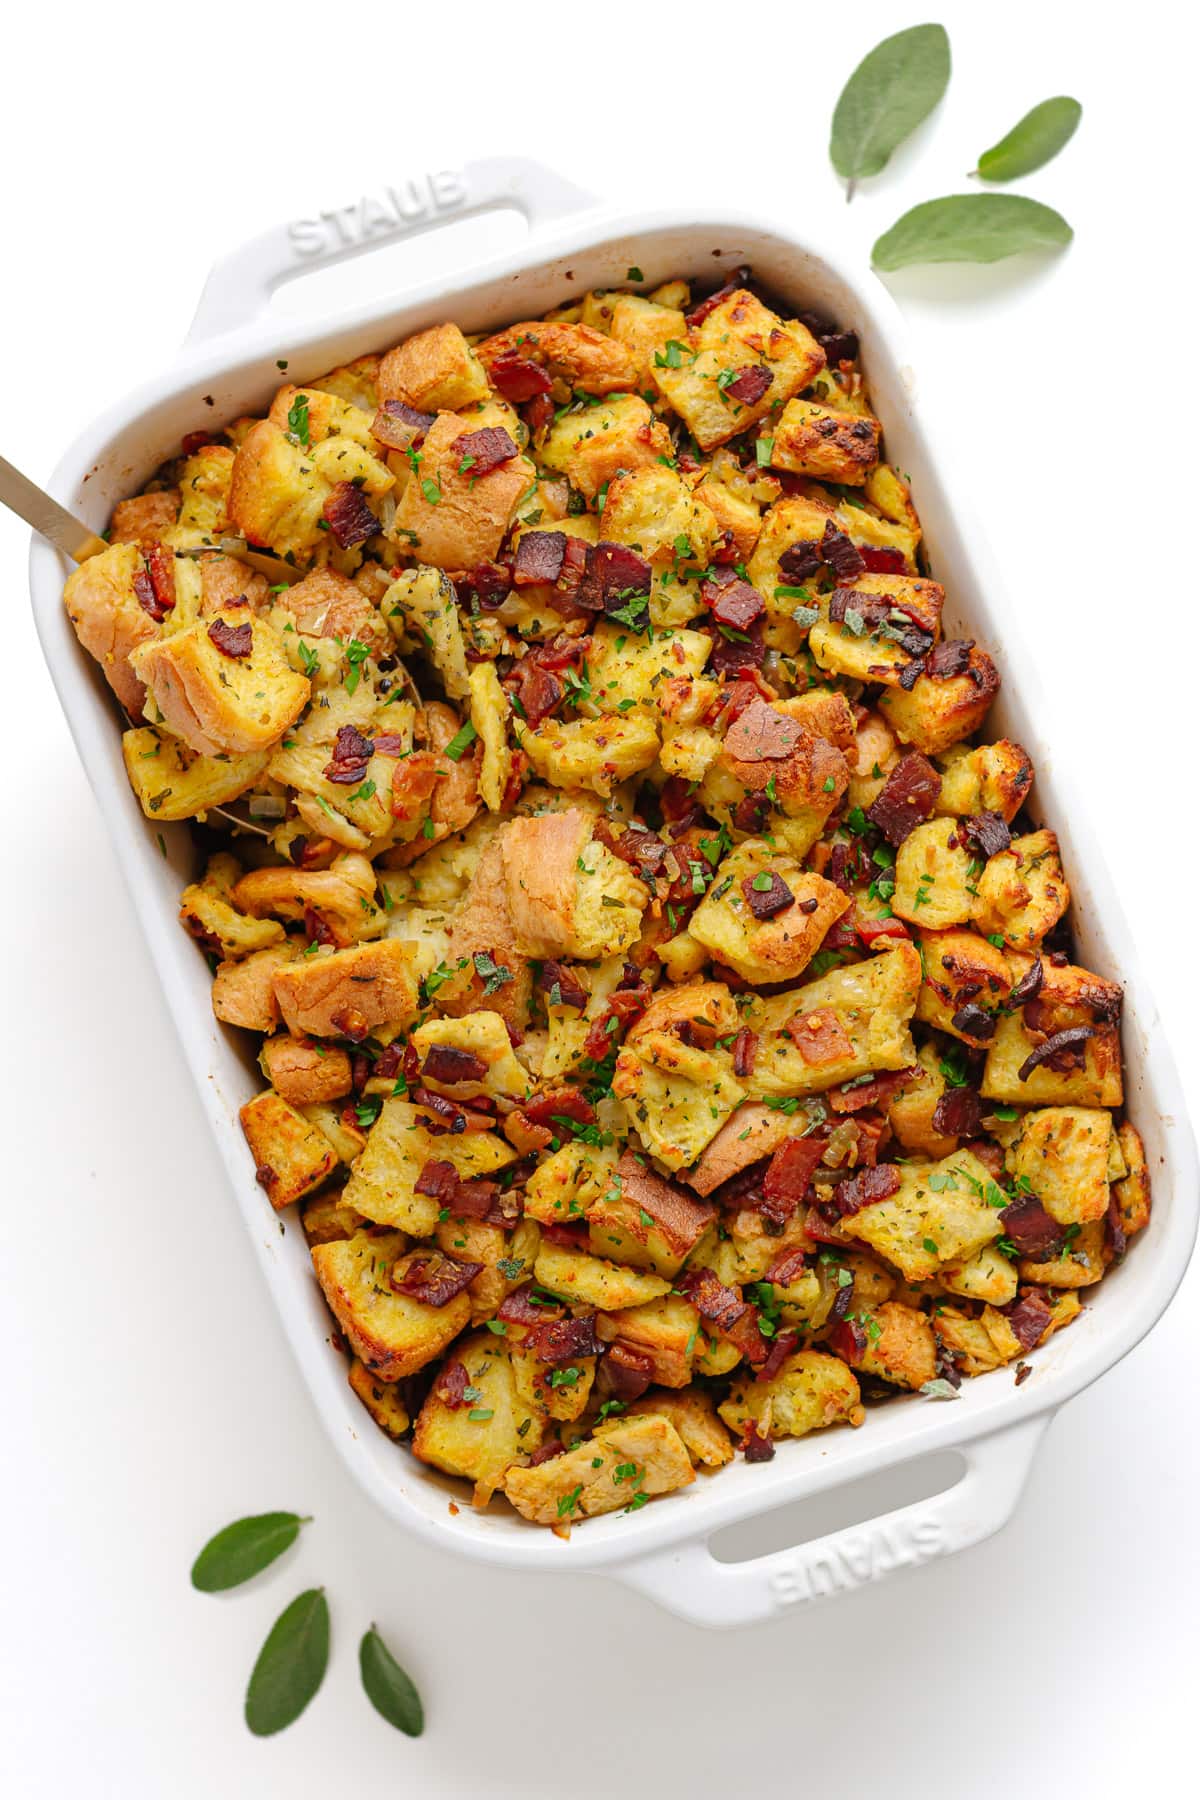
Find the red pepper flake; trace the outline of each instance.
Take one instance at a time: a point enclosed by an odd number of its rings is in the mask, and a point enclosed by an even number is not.
[[[379,531],[379,521],[359,487],[352,481],[343,481],[335,484],[322,509],[322,515],[339,547],[346,549],[365,541]]]
[[[757,921],[768,920],[794,904],[795,897],[791,889],[775,871],[768,871],[741,880],[741,889],[751,912]]]
[[[404,1269],[398,1282],[394,1267],[389,1278],[390,1284],[395,1291],[426,1305],[440,1308],[466,1289],[474,1278],[482,1272],[484,1265],[478,1262],[460,1261],[439,1251],[413,1258]]]
[[[421,1072],[423,1078],[447,1085],[452,1085],[463,1082],[479,1082],[486,1078],[488,1066],[483,1059],[472,1053],[450,1045],[433,1044],[427,1051]]]
[[[519,455],[518,447],[504,427],[490,426],[463,435],[454,441],[452,453],[459,457],[459,472],[472,478],[484,476]]]
[[[218,617],[209,624],[207,635],[220,653],[232,659],[242,659],[250,655],[253,647],[253,624],[248,620],[233,626],[222,618]]]
[[[733,380],[724,385],[724,394],[744,406],[754,406],[763,398],[771,386],[773,378],[772,372],[762,364],[749,364],[742,367]]]
[[[505,400],[515,406],[549,393],[553,385],[550,375],[536,362],[512,352],[499,357],[491,364],[489,373],[492,384]]]
[[[898,848],[916,827],[930,816],[941,790],[941,775],[926,757],[915,751],[905,755],[888,775],[883,787],[865,815],[891,845]]]

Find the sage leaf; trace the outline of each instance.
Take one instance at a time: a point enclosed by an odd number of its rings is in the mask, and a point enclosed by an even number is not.
[[[899,144],[929,115],[946,90],[951,68],[949,39],[939,23],[914,26],[883,40],[860,63],[849,78],[837,102],[831,127],[830,156],[836,172],[848,181],[847,199],[852,198],[858,179],[880,173]]]
[[[396,1661],[373,1624],[362,1638],[359,1651],[360,1670],[363,1686],[373,1706],[390,1724],[413,1738],[420,1736],[424,1728],[423,1706],[412,1680]]]
[[[949,1380],[938,1377],[930,1380],[921,1385],[920,1392],[924,1395],[935,1400],[957,1400],[960,1396],[959,1392]]]
[[[1053,209],[1020,195],[978,194],[943,197],[912,208],[875,242],[871,258],[875,267],[888,272],[916,263],[959,262],[989,263],[1026,251],[1061,247],[1070,241],[1074,233],[1064,218]]]
[[[991,182],[1007,182],[1036,171],[1058,154],[1076,131],[1082,115],[1081,105],[1074,98],[1059,96],[1042,102],[1025,115],[1002,140],[981,155],[975,173],[984,180]]]
[[[217,1533],[206,1543],[194,1561],[191,1572],[192,1585],[202,1592],[217,1592],[240,1585],[266,1567],[291,1545],[303,1524],[311,1521],[289,1512],[273,1512],[240,1519]]]
[[[322,1589],[310,1589],[298,1596],[276,1620],[257,1658],[246,1692],[245,1717],[249,1729],[257,1736],[270,1736],[291,1724],[302,1713],[321,1685],[328,1661],[330,1623],[327,1603]]]

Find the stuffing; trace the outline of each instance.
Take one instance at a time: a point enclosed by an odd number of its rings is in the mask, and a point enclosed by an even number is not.
[[[133,669],[130,659],[133,652],[159,638],[159,626],[140,598],[134,582],[140,577],[143,591],[150,591],[143,561],[136,543],[123,540],[79,565],[68,578],[64,590],[64,606],[82,645],[97,662],[122,706],[132,719],[141,720],[146,693],[144,679]]]
[[[1018,1138],[1005,1159],[1010,1173],[1026,1192],[1032,1192],[1051,1216],[1063,1225],[1080,1225],[1103,1218],[1109,1206],[1109,1171],[1115,1139],[1109,1111],[1072,1106],[1040,1108],[1025,1113]]]
[[[375,1026],[401,1026],[415,1016],[419,1006],[413,945],[390,938],[331,951],[322,951],[280,969],[273,979],[277,1003],[290,1031],[298,1035],[362,1038]]]
[[[419,454],[419,467],[397,503],[393,536],[403,543],[408,553],[438,569],[471,569],[495,559],[519,501],[536,480],[536,470],[511,439],[508,457],[479,473],[481,465],[470,449],[477,429],[469,416],[441,411],[425,437]]]
[[[398,1290],[406,1271],[423,1252],[403,1253],[403,1238],[396,1234],[363,1231],[347,1239],[313,1245],[311,1252],[314,1271],[329,1305],[350,1344],[368,1372],[391,1382],[413,1374],[440,1355],[470,1321],[470,1301],[460,1292],[442,1306],[427,1305]]]
[[[533,1467],[510,1466],[505,1478],[504,1493],[522,1515],[536,1523],[565,1527],[574,1519],[589,1517],[631,1506],[640,1506],[646,1499],[689,1485],[696,1477],[684,1441],[666,1416],[630,1416],[598,1427],[592,1437],[561,1455]]]
[[[625,952],[637,939],[649,892],[626,865],[592,835],[594,819],[578,808],[511,821],[500,838],[508,903],[520,952],[531,957],[566,957],[593,960]]]
[[[718,1405],[718,1413],[729,1429],[743,1439],[751,1426],[757,1436],[778,1439],[797,1437],[840,1423],[860,1425],[865,1417],[856,1376],[842,1360],[818,1351],[802,1351],[787,1359],[779,1373],[768,1381],[735,1381],[728,1397]]]
[[[337,1160],[322,1135],[283,1097],[269,1089],[245,1104],[239,1112],[240,1123],[255,1163],[255,1175],[275,1210],[280,1210],[314,1190],[332,1173]]]
[[[913,1160],[894,1167],[899,1183],[888,1196],[868,1204],[840,1221],[845,1234],[874,1250],[913,1283],[932,1279],[943,1264],[960,1265],[1003,1233],[999,1214],[1007,1199],[986,1168],[972,1152],[965,1149],[935,1164]]]
[[[459,1134],[431,1129],[438,1121],[412,1101],[396,1096],[385,1099],[344,1189],[345,1202],[376,1223],[403,1230],[416,1238],[431,1237],[444,1206],[437,1193],[419,1192],[422,1175],[430,1164],[451,1164],[459,1183],[487,1180],[516,1159],[516,1152],[492,1131],[472,1131]]]
[[[901,944],[857,964],[835,968],[800,988],[769,997],[753,994],[743,1011],[744,1024],[759,1035],[755,1065],[745,1081],[754,1097],[767,1099],[815,1094],[873,1071],[908,1069],[917,1060],[909,1026],[920,987],[920,957],[910,944]]]
[[[234,756],[223,754],[213,756],[199,755],[168,731],[144,725],[123,733],[122,751],[129,782],[147,818],[164,822],[193,818],[203,820],[211,809],[228,805],[257,784],[266,772],[270,752]]]
[[[766,985],[794,980],[805,969],[828,931],[851,906],[851,897],[819,875],[803,869],[793,857],[775,852],[761,839],[747,839],[719,863],[715,879],[690,922],[691,935],[746,980]]]
[[[378,366],[378,396],[381,403],[395,399],[420,412],[455,411],[487,398],[490,389],[482,363],[456,324],[450,322],[421,331],[384,355]]]
[[[281,635],[246,606],[233,605],[206,621],[197,621],[166,638],[145,642],[131,653],[130,665],[146,689],[159,721],[194,750],[203,756],[242,755],[271,748],[303,711],[311,691],[309,680],[289,668]]]
[[[667,404],[680,415],[702,450],[710,450],[742,432],[807,386],[824,365],[824,352],[799,321],[784,322],[746,289],[737,287],[680,341],[670,339],[651,364],[650,377]]]
[[[795,397],[787,402],[774,428],[769,457],[771,467],[814,478],[854,486],[863,485],[870,470],[879,459],[881,429],[877,419]]]
[[[351,1092],[352,1080],[350,1058],[343,1049],[321,1045],[315,1040],[295,1037],[289,1033],[280,1033],[267,1039],[260,1054],[260,1064],[264,1074],[276,1092],[292,1106],[297,1107],[338,1099]]]
[[[970,736],[982,723],[1000,687],[1000,676],[988,654],[973,645],[966,651],[964,672],[944,675],[926,672],[919,675],[909,690],[900,685],[884,687],[877,704],[900,739],[929,757]]]
[[[621,474],[654,467],[660,458],[672,455],[671,438],[665,426],[655,418],[646,402],[636,394],[623,392],[601,405],[571,409],[554,421],[539,446],[539,456],[548,468],[565,476],[574,488],[592,502]]]

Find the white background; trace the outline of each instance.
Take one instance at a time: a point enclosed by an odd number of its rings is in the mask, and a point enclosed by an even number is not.
[[[613,1584],[493,1573],[419,1547],[375,1514],[335,1461],[285,1349],[127,912],[125,892],[39,656],[25,601],[25,530],[0,518],[6,619],[4,968],[7,1119],[0,1331],[4,1427],[0,1469],[0,1788],[15,1797],[314,1795],[360,1790],[446,1797],[719,1793],[749,1786],[917,1797],[941,1778],[977,1800],[1024,1791],[1149,1792],[1192,1758],[1200,1572],[1196,1556],[1195,1268],[1155,1335],[1054,1423],[1013,1526],[977,1551],[802,1617],[721,1638],[684,1626]],[[1196,110],[1181,6],[943,5],[956,71],[941,112],[846,209],[824,156],[828,117],[842,78],[876,38],[923,15],[896,6],[600,7],[229,6],[21,9],[20,43],[9,24],[0,147],[7,178],[1,449],[41,478],[92,412],[171,359],[211,259],[254,230],[416,172],[492,152],[539,154],[605,198],[711,205],[742,199],[799,231],[828,212],[859,253],[910,203],[962,188],[973,158],[1041,97],[1071,91],[1085,104],[1083,129],[1060,160],[1023,184],[1077,227],[1070,254],[1040,268],[923,271],[894,277],[926,387],[937,383],[1018,617],[1036,646],[1064,758],[1086,769],[1093,810],[1189,1087],[1195,1086],[1195,671],[1197,667],[1193,207],[1183,198]],[[334,1654],[323,1692],[297,1726],[267,1743],[251,1739],[239,1716],[245,1678],[268,1625],[299,1587],[324,1582],[334,1611]],[[234,1516],[280,1506],[316,1514],[296,1550],[248,1589],[218,1600],[191,1592],[186,1571],[201,1541]],[[388,1729],[359,1694],[354,1647],[375,1618],[424,1690],[430,1728],[416,1745]],[[388,265],[394,278],[436,253],[424,243]],[[388,281],[360,261],[353,284]]]

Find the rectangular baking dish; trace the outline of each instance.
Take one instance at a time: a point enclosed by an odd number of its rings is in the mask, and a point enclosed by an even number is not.
[[[298,1225],[281,1234],[257,1183],[236,1112],[260,1083],[249,1058],[212,1017],[207,967],[177,923],[178,891],[194,870],[186,826],[151,827],[127,787],[117,715],[101,675],[76,642],[60,599],[68,564],[40,539],[31,548],[31,584],[37,627],[54,681],[129,885],[149,957],[167,996],[199,1094],[288,1338],[327,1430],[354,1476],[396,1523],[453,1552],[513,1568],[603,1573],[623,1580],[682,1617],[709,1626],[749,1623],[972,1544],[1000,1528],[1014,1509],[1043,1429],[1057,1407],[1116,1363],[1158,1320],[1181,1278],[1197,1231],[1197,1154],[1175,1068],[1070,773],[1056,765],[1037,721],[1047,716],[1032,658],[1017,640],[991,562],[947,477],[962,459],[943,451],[903,349],[899,318],[882,284],[809,239],[748,215],[700,217],[673,210],[627,217],[604,211],[550,171],[516,159],[492,159],[397,185],[342,209],[278,228],[239,250],[212,273],[180,360],[84,430],[64,455],[50,483],[54,494],[99,531],[116,500],[136,490],[191,430],[265,408],[280,379],[278,357],[296,382],[448,317],[474,331],[537,315],[592,287],[622,283],[633,266],[652,284],[681,273],[710,283],[743,263],[796,308],[820,311],[856,330],[890,459],[910,475],[933,572],[947,589],[947,633],[975,636],[995,658],[1005,682],[990,723],[1027,746],[1038,772],[1031,810],[1061,835],[1082,963],[1124,983],[1127,1104],[1145,1139],[1155,1192],[1151,1223],[1076,1322],[1033,1358],[1034,1375],[1019,1388],[1002,1374],[966,1383],[957,1404],[936,1405],[913,1395],[872,1411],[865,1426],[781,1444],[770,1465],[735,1464],[637,1512],[592,1519],[563,1542],[502,1506],[474,1514],[459,1489],[373,1429],[350,1390]],[[457,289],[431,280],[303,327],[264,316],[272,289],[295,275],[498,206],[518,209],[531,227],[527,245],[487,262]],[[946,1450],[956,1452],[962,1477],[943,1492],[809,1542],[739,1562],[717,1560],[707,1545],[718,1530]]]

